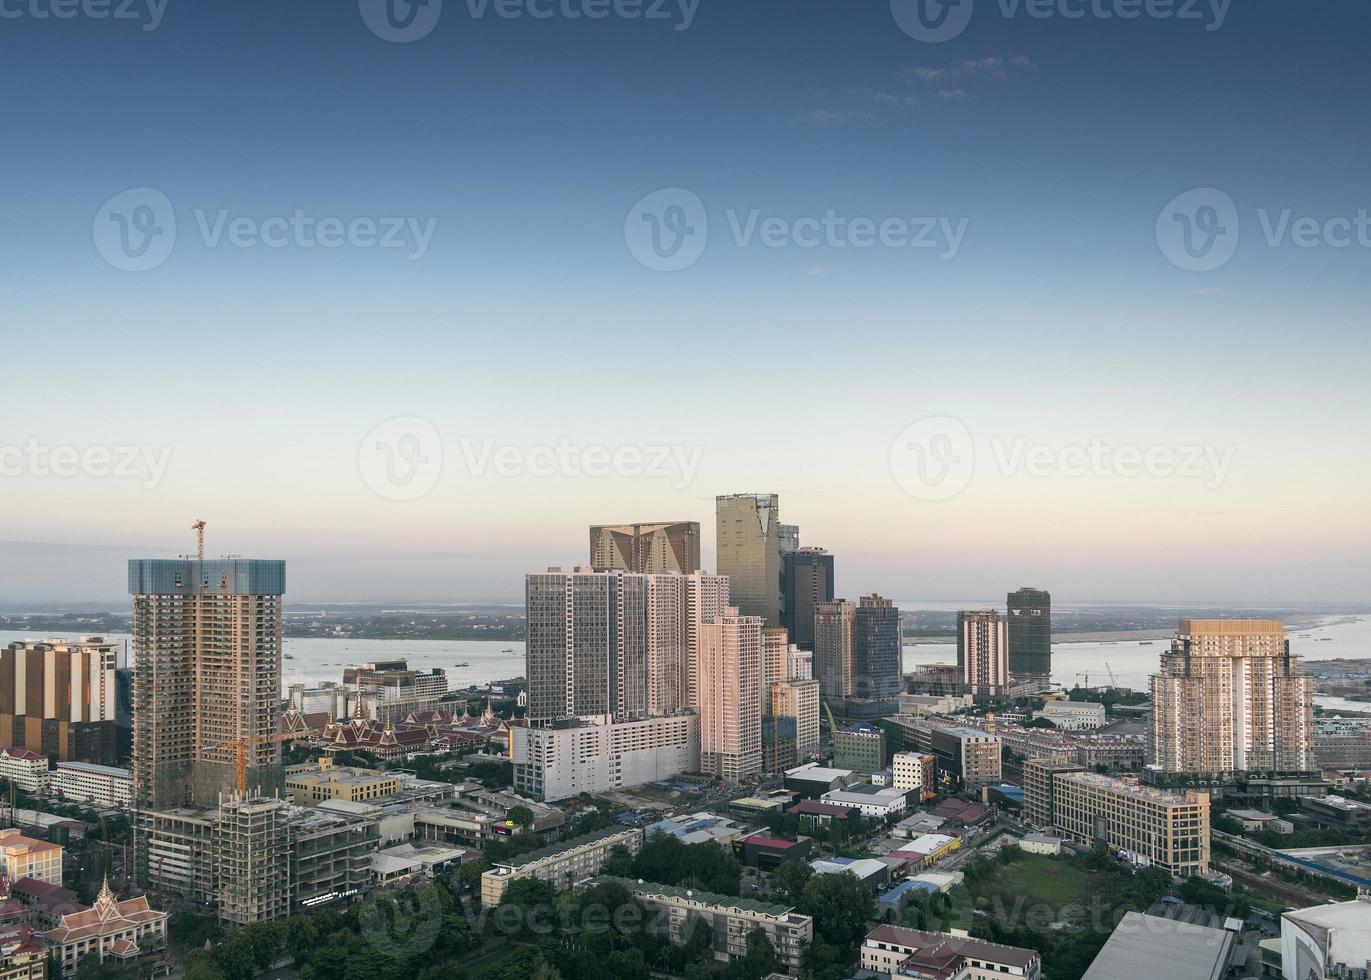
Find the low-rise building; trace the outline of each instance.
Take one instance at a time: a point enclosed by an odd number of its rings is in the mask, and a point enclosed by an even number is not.
[[[11,882],[17,882],[24,877],[59,886],[62,884],[62,863],[63,847],[57,843],[25,837],[18,829],[0,830],[0,862],[4,862],[0,868]]]
[[[31,794],[40,792],[47,787],[49,770],[49,756],[25,748],[5,747],[0,749],[0,778],[14,785],[16,789]]]
[[[513,784],[516,789],[543,801],[554,801],[586,793],[601,793],[663,780],[684,772],[697,772],[700,768],[700,722],[697,714],[685,714],[597,724],[578,718],[538,725],[517,724],[510,727],[510,757],[513,764]]]
[[[611,851],[618,846],[623,846],[636,855],[643,844],[643,832],[636,828],[607,828],[523,854],[502,862],[498,862],[481,876],[481,902],[488,907],[498,905],[509,885],[520,878],[531,877],[546,881],[559,890],[564,890],[597,873]]]
[[[784,839],[760,833],[747,836],[734,844],[734,851],[744,865],[770,871],[789,861],[795,860],[808,861],[816,856],[818,849],[814,839],[806,836],[798,836],[793,840]]]
[[[49,783],[51,791],[62,798],[92,806],[110,808],[126,808],[130,805],[132,794],[132,777],[129,769],[91,763],[75,762],[59,762],[49,775]]]
[[[803,964],[804,951],[813,940],[813,922],[810,916],[800,914],[792,907],[745,897],[725,896],[686,888],[608,877],[601,880],[617,882],[630,890],[639,901],[666,911],[664,922],[655,917],[651,919],[673,944],[683,943],[694,920],[703,920],[708,924],[712,937],[710,947],[716,960],[725,962],[742,958],[746,954],[748,938],[753,931],[760,929],[770,942],[782,967],[791,976],[797,976]]]
[[[655,834],[662,833],[676,838],[686,844],[713,842],[725,847],[731,847],[735,842],[752,833],[753,829],[727,817],[705,812],[670,817],[649,825],[645,829],[645,838],[650,840]]]
[[[1058,730],[1075,731],[1100,728],[1106,724],[1106,712],[1104,703],[1064,700],[1048,701],[1043,710],[1034,712],[1032,718],[1049,720]]]
[[[1210,853],[1209,795],[1204,792],[1177,792],[1145,786],[1133,780],[1082,772],[1059,773],[1053,777],[1053,825],[1073,840],[1092,845],[1101,844],[1138,864],[1156,865],[1181,878],[1206,876]]]
[[[874,893],[889,883],[892,865],[898,865],[898,862],[887,863],[878,859],[835,856],[836,857],[811,861],[810,865],[816,874],[851,874],[864,884]]]
[[[783,787],[805,798],[816,798],[829,791],[847,786],[857,780],[857,776],[852,770],[821,766],[816,763],[809,763],[784,772]]]
[[[310,804],[328,800],[341,800],[351,802],[367,802],[398,793],[403,785],[399,775],[386,771],[336,765],[333,758],[325,756],[309,764],[286,767],[285,788],[293,794],[296,803]]]
[[[937,834],[925,834],[910,840],[889,855],[903,861],[915,872],[930,867],[947,855],[960,848],[961,844],[960,838]]]
[[[870,783],[843,790],[832,790],[823,794],[820,798],[821,802],[856,808],[865,816],[880,819],[905,814],[908,804],[906,791],[890,787],[877,787]]]
[[[41,939],[28,924],[20,922],[0,923],[0,980],[46,980],[47,951]]]
[[[1234,934],[1226,930],[1177,919],[1163,918],[1129,910],[1118,924],[1084,975],[1083,980],[1135,980],[1140,977],[1163,975],[1170,980],[1221,980],[1227,973]],[[1164,972],[1158,972],[1164,963]]]
[[[1019,980],[1034,980],[1041,975],[1041,958],[1038,952],[947,933],[908,929],[884,924],[872,930],[864,940],[860,953],[861,969],[893,977],[936,978],[940,980],[988,980],[1007,977]]]
[[[1361,899],[1289,911],[1282,914],[1280,944],[1283,979],[1288,980],[1324,980],[1328,978],[1365,977],[1371,960],[1371,901]]]
[[[1063,848],[1063,839],[1052,835],[1037,833],[1031,833],[1023,836],[1018,842],[1018,847],[1028,853],[1052,856],[1061,855]]]
[[[126,967],[140,966],[153,975],[167,972],[165,954],[168,913],[151,908],[146,895],[122,900],[116,899],[105,882],[93,908],[64,915],[55,927],[44,934],[65,974],[74,974],[79,962],[88,957]]]
[[[1323,797],[1308,796],[1300,799],[1301,809],[1322,828],[1353,833],[1360,833],[1371,829],[1371,805],[1331,794]]]

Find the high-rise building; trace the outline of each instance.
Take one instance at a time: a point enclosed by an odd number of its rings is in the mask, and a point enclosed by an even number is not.
[[[648,574],[682,573],[687,574],[700,570],[700,523],[692,521],[601,525],[590,527],[590,565],[598,571],[621,570]]]
[[[793,717],[796,722],[796,752],[798,759],[802,760],[818,748],[820,731],[819,720],[820,705],[819,682],[807,677],[794,677],[772,686],[770,694],[770,714],[774,717]]]
[[[1282,622],[1271,620],[1182,620],[1169,651],[1162,655],[1159,673],[1152,675],[1151,690],[1153,704],[1151,753],[1156,772],[1222,782],[1243,774],[1304,773],[1314,770],[1313,679],[1298,674]]]
[[[854,697],[861,699],[892,699],[898,697],[902,684],[902,646],[900,610],[889,600],[873,593],[861,596],[854,616],[853,645],[854,665],[853,669]]]
[[[958,665],[961,670],[965,693],[978,697],[996,697],[1005,694],[1009,683],[1007,621],[995,610],[963,611],[958,612]]]
[[[779,533],[779,546],[782,557],[799,550],[799,545],[800,530],[798,525],[786,524],[780,524],[778,529]]]
[[[834,597],[834,556],[822,548],[806,547],[784,554],[783,559],[783,622],[789,632],[791,641],[803,649],[813,651],[816,610],[819,604],[832,601]]]
[[[781,626],[782,594],[782,526],[779,521],[779,497],[774,494],[737,494],[716,497],[717,573],[729,577],[730,600],[739,610],[741,615],[760,617],[767,626]]]
[[[285,562],[234,558],[201,560],[130,560],[128,589],[133,597],[134,724],[133,729],[133,773],[135,804],[140,809],[176,808],[189,803],[217,805],[220,794],[235,791],[239,748],[245,753],[247,786],[268,792],[282,785],[280,744],[269,739],[279,733],[282,656],[282,599],[285,588]]]
[[[1051,596],[1046,590],[1024,587],[1007,595],[1008,642],[1009,674],[1017,681],[1029,683],[1040,689],[1050,686],[1051,672]]]
[[[742,615],[736,607],[727,607],[723,614],[700,626],[699,677],[699,707],[701,738],[701,770],[729,782],[737,782],[762,772],[761,722],[762,714],[761,664],[763,620],[759,617]]]
[[[0,650],[0,744],[47,754],[59,760],[110,763],[117,759],[117,701],[116,671],[120,665],[123,644],[94,636],[77,641],[62,639],[14,642]]]
[[[788,632],[784,627],[768,627],[763,629],[762,640],[762,674],[761,687],[765,699],[772,685],[789,679],[789,652],[790,648]]]
[[[844,598],[820,603],[816,607],[814,642],[814,669],[820,684],[821,695],[825,702],[834,703],[852,695],[855,690],[854,665],[854,634],[856,618],[856,606]]]
[[[618,571],[604,572],[581,568],[569,573],[554,569],[526,577],[528,719],[533,722],[578,718],[610,718],[622,720],[672,714],[693,705],[699,623],[713,619],[728,601],[728,580],[698,572],[687,575],[649,575]]]

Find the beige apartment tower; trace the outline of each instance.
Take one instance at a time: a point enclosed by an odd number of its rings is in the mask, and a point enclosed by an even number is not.
[[[962,611],[958,613],[958,664],[961,669],[964,693],[979,697],[995,697],[1005,694],[1009,683],[1008,621],[995,610],[975,611]]]
[[[154,559],[129,562],[129,589],[133,599],[133,795],[136,809],[169,809],[188,805],[217,806],[221,795],[236,790],[239,744],[246,756],[246,788],[269,793],[283,785],[280,744],[271,739],[279,733],[282,656],[282,604],[285,582],[285,562],[247,559]]]
[[[855,668],[854,635],[857,606],[844,599],[818,603],[815,616],[813,669],[820,684],[821,697],[827,702],[836,702],[855,694]]]
[[[596,570],[622,570],[647,574],[681,573],[688,574],[700,570],[700,523],[691,521],[601,525],[590,527],[590,563]]]
[[[783,528],[779,521],[779,497],[774,494],[737,494],[716,497],[717,572],[729,578],[731,600],[742,615],[760,617],[765,626],[782,626],[782,558]],[[791,541],[791,532],[788,528],[784,533],[785,541]]]
[[[1225,781],[1241,774],[1305,773],[1313,770],[1313,680],[1298,673],[1289,649],[1284,624],[1273,620],[1182,620],[1169,650],[1162,655],[1160,669],[1151,679],[1153,714],[1151,746],[1153,764],[1164,774],[1180,774],[1211,781]]]
[[[742,615],[737,607],[727,607],[722,614],[700,627],[699,678],[699,707],[701,738],[701,770],[727,782],[736,782],[761,773],[763,760],[761,743],[763,623],[760,617]]]

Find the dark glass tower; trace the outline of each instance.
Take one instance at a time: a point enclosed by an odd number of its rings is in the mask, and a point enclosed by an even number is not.
[[[821,548],[806,547],[783,555],[783,594],[782,625],[788,630],[790,642],[805,650],[814,651],[815,613],[819,603],[832,601],[834,597],[834,556]]]
[[[860,596],[855,618],[853,643],[854,657],[854,695],[861,699],[896,698],[900,692],[902,683],[900,610],[889,600],[874,594]]]
[[[1007,600],[1009,672],[1015,680],[1030,680],[1040,684],[1050,684],[1051,668],[1051,598],[1048,591],[1026,587],[1009,594]]]

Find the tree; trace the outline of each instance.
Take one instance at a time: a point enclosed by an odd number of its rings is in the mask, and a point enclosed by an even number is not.
[[[534,818],[534,814],[530,808],[522,804],[518,804],[510,808],[507,813],[507,819],[511,821],[516,825],[522,827],[528,827],[532,825]]]
[[[762,978],[772,973],[781,971],[781,965],[774,948],[764,929],[758,927],[750,931],[747,937],[743,967],[747,975],[756,978]]]
[[[813,869],[807,862],[795,860],[782,863],[773,874],[774,881],[787,901],[795,904],[799,901],[805,886],[815,873]]]
[[[813,918],[816,938],[844,950],[855,945],[867,934],[869,922],[875,917],[875,901],[865,884],[849,872],[830,874],[816,874],[805,884],[798,907]]]
[[[501,910],[513,908],[523,911],[511,925],[515,934],[530,937],[538,935],[537,927],[540,921],[546,921],[556,903],[557,893],[552,885],[540,879],[531,877],[517,879],[509,884],[499,905]]]
[[[627,878],[635,876],[634,863],[634,857],[623,844],[613,847],[601,868],[601,874]]]

